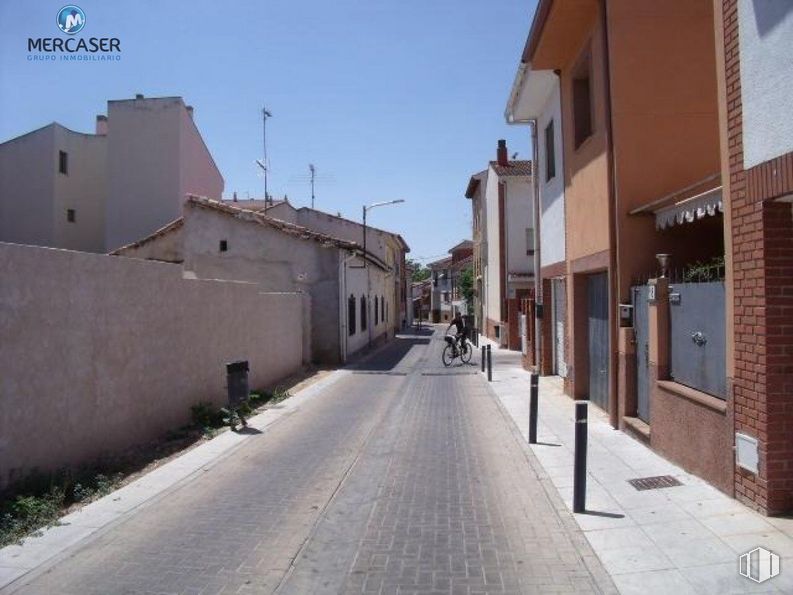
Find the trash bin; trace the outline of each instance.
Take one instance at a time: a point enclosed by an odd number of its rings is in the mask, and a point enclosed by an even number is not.
[[[231,407],[235,408],[241,405],[249,397],[249,388],[248,381],[249,365],[248,361],[237,361],[226,364],[227,374],[228,400]]]

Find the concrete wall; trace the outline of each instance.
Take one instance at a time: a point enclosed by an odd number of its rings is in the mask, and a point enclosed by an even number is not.
[[[223,181],[181,99],[176,97],[108,101],[108,161],[109,193],[106,211],[106,249],[110,251],[146,236],[180,216],[182,203],[187,192],[220,200],[222,191]]]
[[[303,297],[295,293],[267,294],[251,284],[183,279],[181,266],[125,258],[0,243],[0,265],[4,282],[0,286],[0,403],[0,486],[35,468],[50,470],[67,465],[78,465],[159,436],[190,421],[190,406],[203,400],[221,405],[226,398],[225,363],[237,359],[250,360],[252,387],[265,387],[298,370],[302,362],[303,341],[296,329],[302,324]]]
[[[106,164],[107,146],[106,137],[97,135],[74,132],[57,125],[54,128],[54,187],[52,208],[53,212],[53,239],[52,246],[90,252],[104,252],[104,239],[105,205],[107,193]],[[68,171],[66,175],[58,173],[58,151],[65,151],[68,156]],[[70,223],[67,219],[67,209],[75,209],[75,221]]]
[[[52,194],[54,186],[54,178],[58,170],[58,156],[53,147],[55,123],[7,142],[0,145],[0,241],[51,246],[53,242],[53,217]]]
[[[561,107],[558,81],[557,80],[538,119],[538,143],[539,163],[535,167],[535,182],[539,184],[541,211],[541,233],[540,237],[541,259],[541,267],[565,261],[564,160],[562,142],[562,130]],[[545,144],[545,130],[552,120],[554,128],[554,151],[556,175],[547,181],[545,166],[547,159]]]
[[[519,177],[506,177],[505,207],[506,211],[505,223],[506,231],[506,264],[508,273],[531,273],[533,269],[533,260],[526,252],[534,247],[527,244],[527,228],[533,228],[533,188],[531,179]]]
[[[740,92],[743,120],[743,147],[744,167],[747,169],[778,156],[793,151],[793,95],[790,91],[789,83],[793,78],[793,61],[791,57],[793,33],[793,3],[782,0],[745,0],[738,3],[738,15],[741,87]]]
[[[314,241],[293,237],[268,226],[248,221],[242,221],[223,213],[187,203],[184,208],[184,227],[182,231],[185,269],[195,274],[198,278],[232,280],[256,283],[265,291],[303,292],[311,296],[311,302],[319,309],[315,317],[306,312],[306,321],[294,330],[305,328],[310,335],[311,352],[308,358],[325,363],[337,363],[340,358],[338,307],[339,293],[339,250],[334,247],[325,247]],[[219,252],[220,240],[226,240],[227,251]]]
[[[62,247],[70,249],[98,252],[103,251],[104,241],[105,159],[106,137],[74,132],[54,123],[0,145],[0,240],[15,243]],[[59,151],[67,152],[67,174],[59,173]],[[75,222],[67,221],[67,209],[75,209]]]
[[[484,208],[486,212],[486,226],[485,230],[487,243],[486,260],[484,267],[484,291],[483,314],[485,318],[495,321],[501,321],[501,295],[500,291],[501,279],[499,264],[500,257],[499,230],[499,206],[498,194],[499,178],[489,168],[485,185],[485,201]]]

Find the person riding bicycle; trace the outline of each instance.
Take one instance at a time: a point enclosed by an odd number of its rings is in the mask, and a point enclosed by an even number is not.
[[[455,337],[456,343],[459,348],[464,351],[465,347],[465,343],[468,339],[469,329],[460,313],[458,311],[452,320],[446,331],[447,335]],[[456,327],[454,335],[448,332],[453,328],[452,327]]]

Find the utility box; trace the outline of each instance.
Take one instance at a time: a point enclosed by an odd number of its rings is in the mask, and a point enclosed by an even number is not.
[[[249,395],[249,386],[248,382],[249,366],[249,362],[242,360],[240,361],[231,362],[226,365],[227,374],[228,402],[231,407],[237,407],[247,400]]]

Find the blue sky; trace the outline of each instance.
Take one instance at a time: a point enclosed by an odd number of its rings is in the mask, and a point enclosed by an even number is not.
[[[224,177],[226,194],[262,196],[264,186],[253,160],[261,156],[261,106],[265,103],[274,116],[268,123],[268,149],[271,165],[270,192],[300,205],[309,204],[308,163],[314,163],[318,169],[317,208],[359,219],[362,204],[404,197],[406,204],[371,211],[370,223],[404,234],[414,257],[426,260],[441,256],[463,237],[470,237],[470,203],[462,196],[469,176],[494,158],[497,139],[506,137],[510,151],[530,158],[529,130],[504,124],[503,111],[536,3],[532,0],[322,0],[162,1],[77,1],[87,15],[82,37],[120,37],[123,59],[116,63],[32,63],[27,60],[27,37],[60,37],[55,20],[62,1],[0,0],[0,18],[6,26],[0,40],[0,142],[54,121],[79,131],[93,131],[95,115],[106,111],[106,100],[131,97],[180,95],[195,107],[197,124]]]

